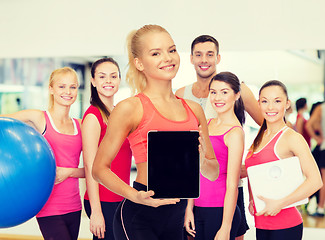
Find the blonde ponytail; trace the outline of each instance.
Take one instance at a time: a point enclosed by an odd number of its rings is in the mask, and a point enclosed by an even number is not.
[[[164,28],[158,25],[146,25],[141,28],[137,30],[130,32],[127,38],[128,60],[129,58],[128,69],[126,76],[126,80],[131,88],[133,95],[143,91],[146,87],[147,83],[147,80],[144,74],[136,68],[135,63],[135,58],[141,57],[141,52],[143,48],[142,37],[146,34],[152,32],[164,32],[168,33]]]

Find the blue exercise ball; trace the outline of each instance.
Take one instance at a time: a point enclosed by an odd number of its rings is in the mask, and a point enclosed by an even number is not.
[[[5,228],[18,225],[28,220],[36,215],[42,208],[48,199],[50,195],[54,185],[56,170],[56,166],[54,156],[51,148],[43,136],[32,127],[20,121],[10,118],[0,118],[0,228]]]

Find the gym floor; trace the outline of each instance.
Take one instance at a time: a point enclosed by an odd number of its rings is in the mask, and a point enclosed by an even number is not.
[[[14,227],[15,231],[11,229],[0,229],[0,240],[40,240],[44,238],[42,238],[38,229],[36,220],[33,218],[27,222],[18,226]],[[325,235],[325,217],[315,217],[309,216],[305,213],[302,214],[304,221],[304,235],[303,240],[323,240]],[[88,229],[88,225],[89,221],[87,217],[83,213],[80,230],[79,240],[90,240],[91,236]],[[251,240],[255,239],[255,230],[253,226],[251,221],[248,222],[251,227],[251,229],[246,233],[245,238],[247,240]]]
[[[39,240],[43,239],[40,232],[36,219],[32,217],[32,219],[20,225],[11,228],[3,229],[0,228],[0,240]],[[313,217],[308,215],[307,213],[303,211],[302,214],[304,222],[304,233],[303,240],[324,240],[325,232],[325,217]],[[79,240],[91,240],[92,236],[89,230],[89,220],[83,210],[79,235]],[[247,221],[251,229],[245,234],[245,240],[255,240],[255,234],[254,221],[252,216],[247,212],[246,213]],[[309,213],[315,211],[316,205],[316,199],[314,198],[310,200],[308,207]],[[135,177],[135,172],[131,172],[131,183]],[[249,194],[244,191],[245,198],[246,198]],[[244,185],[244,189],[247,189],[245,186],[247,184],[244,180]],[[83,196],[83,191],[81,188],[81,196]],[[245,202],[249,200],[245,199]]]

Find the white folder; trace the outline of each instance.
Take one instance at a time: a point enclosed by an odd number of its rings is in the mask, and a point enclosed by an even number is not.
[[[262,196],[266,198],[273,199],[280,199],[286,197],[294,191],[304,182],[305,178],[303,175],[298,157],[294,156],[294,157],[287,158],[249,167],[247,169],[248,178],[249,180],[256,209],[257,213],[258,212],[264,209],[265,205],[264,201],[258,198],[257,196]],[[290,205],[284,208],[296,206],[308,203],[308,198],[307,198]]]

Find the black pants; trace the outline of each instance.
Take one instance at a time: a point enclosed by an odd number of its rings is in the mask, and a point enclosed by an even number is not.
[[[78,238],[80,224],[81,216],[81,211],[76,211],[78,212],[67,213],[69,214],[58,215],[45,217],[41,217],[37,218],[37,221],[42,234],[44,238],[44,240],[77,240]]]
[[[113,225],[114,229],[114,235],[116,240],[183,240],[183,231],[185,211],[187,204],[187,200],[182,200],[176,204],[160,206],[156,208],[135,203],[125,199],[120,204],[116,212]],[[142,190],[146,191],[146,186],[136,182],[134,182],[134,188],[138,190]]]
[[[237,206],[238,206],[241,213],[241,220],[239,225],[238,230],[236,234],[236,237],[244,235],[249,228],[246,217],[245,210],[244,198],[243,187],[239,187],[238,190]]]
[[[194,212],[195,228],[196,232],[195,239],[202,240],[213,240],[216,234],[220,228],[222,223],[223,216],[223,212],[224,208],[222,207],[198,207],[194,206]],[[236,207],[233,218],[230,234],[230,240],[234,240],[236,236],[237,232],[241,219],[241,214],[237,205]]]
[[[116,210],[120,202],[100,202],[101,204],[102,211],[105,222],[105,229],[104,238],[101,238],[101,240],[114,240],[113,227],[113,221]],[[91,208],[89,200],[84,200],[84,205],[87,216],[90,218],[91,212]],[[93,236],[93,240],[98,240],[98,236],[97,238],[94,234]]]
[[[256,239],[259,240],[300,240],[302,239],[303,229],[303,225],[301,222],[301,224],[291,228],[276,230],[272,230],[256,229]]]

